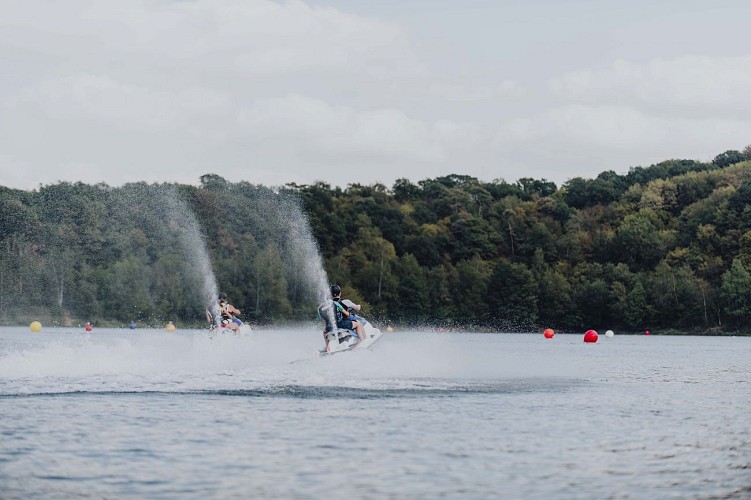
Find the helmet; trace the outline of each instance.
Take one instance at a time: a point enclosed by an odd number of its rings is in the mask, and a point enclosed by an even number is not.
[[[341,288],[340,286],[335,284],[331,286],[331,295],[335,297],[341,295]]]
[[[226,301],[227,299],[227,294],[225,293],[219,293],[218,298],[220,301],[222,300]]]

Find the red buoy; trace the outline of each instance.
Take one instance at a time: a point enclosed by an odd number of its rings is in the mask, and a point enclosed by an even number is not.
[[[91,324],[87,324],[85,328],[85,331],[89,332],[92,331],[93,328]]]
[[[592,330],[588,330],[585,334],[583,340],[587,343],[596,343],[598,340],[598,335],[596,331]]]
[[[554,337],[554,330],[553,330],[549,328],[547,329],[545,329],[543,333],[545,338],[550,339]]]
[[[648,330],[646,330],[644,334],[646,335],[650,335],[650,331]]]

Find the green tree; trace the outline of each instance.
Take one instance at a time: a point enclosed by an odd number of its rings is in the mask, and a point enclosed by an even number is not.
[[[270,322],[277,318],[289,317],[293,310],[287,296],[287,282],[284,271],[283,261],[277,249],[272,246],[267,246],[256,255],[252,266],[254,273],[252,282],[253,287],[250,291],[249,295],[244,302],[245,313],[250,312],[254,317],[263,322]]]
[[[736,150],[729,150],[717,155],[712,162],[721,168],[743,161],[745,159],[744,154]]]
[[[377,314],[384,316],[388,311],[388,305],[396,296],[397,278],[394,273],[394,269],[397,257],[394,245],[382,237],[377,229],[364,227],[359,229],[356,240],[348,246],[351,264],[353,270],[352,283],[373,305]]]
[[[156,309],[156,301],[152,299],[151,291],[152,285],[150,270],[148,265],[134,257],[128,257],[123,260],[114,263],[105,275],[101,276],[102,280],[100,284],[100,300],[103,304],[104,308],[103,312],[108,316],[124,322],[136,319],[141,320],[150,320],[154,319],[163,320],[169,319],[168,311]],[[82,318],[86,320],[94,320],[98,318]]]
[[[538,288],[538,304],[539,318],[542,324],[553,328],[557,328],[578,326],[578,321],[576,317],[576,313],[577,309],[572,299],[572,287],[566,277],[561,270],[554,268],[546,270],[543,278],[540,282]]]
[[[452,289],[456,287],[452,284],[458,282],[457,272],[455,267],[449,263],[433,267],[426,272],[426,282],[428,297],[428,302],[432,308],[427,319],[429,322],[445,324],[453,322],[456,318],[456,314],[453,305]]]
[[[628,327],[635,329],[643,326],[648,316],[648,311],[647,294],[641,282],[637,282],[633,288],[628,292],[625,305],[624,315],[624,319]]]
[[[506,330],[524,331],[534,328],[538,320],[537,309],[537,284],[531,271],[524,264],[501,261],[495,265],[487,286],[487,302],[492,320],[497,325]]]
[[[394,194],[394,198],[399,202],[403,202],[415,199],[417,198],[420,192],[420,188],[407,179],[405,178],[398,178],[395,182],[392,188]]]
[[[488,283],[492,270],[490,264],[479,257],[475,255],[472,259],[461,261],[456,265],[456,280],[453,291],[454,309],[458,323],[468,325],[478,326],[485,323],[488,319],[487,292]]]
[[[631,214],[625,217],[623,222],[617,229],[612,243],[613,247],[612,253],[618,256],[620,262],[627,263],[633,270],[648,270],[655,266],[665,254],[664,245],[653,210],[645,209],[636,214]]]
[[[425,276],[425,271],[420,266],[415,257],[411,254],[407,254],[396,261],[395,270],[398,277],[397,293],[389,307],[390,316],[398,321],[414,324],[420,324],[426,320],[431,309],[428,299],[428,288]]]
[[[563,197],[566,203],[571,207],[581,209],[590,206],[590,202],[587,191],[588,181],[580,177],[575,177],[566,182],[563,186]]]
[[[457,219],[452,222],[450,229],[452,237],[452,247],[453,260],[456,262],[469,259],[474,256],[478,256],[486,259],[494,257],[496,253],[496,248],[493,239],[494,234],[488,222],[482,219],[466,215],[455,218]]]
[[[742,263],[740,259],[734,259],[729,270],[723,274],[720,293],[726,318],[731,325],[737,328],[743,325],[748,325],[751,321],[751,276]]]
[[[578,313],[578,318],[580,322],[578,326],[582,328],[599,328],[605,326],[610,323],[608,302],[609,294],[609,287],[606,281],[600,278],[591,278],[578,282],[574,289],[574,299]]]
[[[647,278],[648,288],[647,293],[648,301],[656,311],[660,312],[656,319],[662,326],[674,327],[694,327],[704,324],[704,314],[699,282],[693,271],[686,265],[674,267],[663,261],[656,268]]]

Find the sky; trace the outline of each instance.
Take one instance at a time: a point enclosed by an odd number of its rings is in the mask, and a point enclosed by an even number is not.
[[[197,185],[204,174],[269,186],[323,182],[333,186],[382,183],[390,188],[397,179],[421,180],[451,174],[470,175],[486,182],[530,177],[562,184],[574,177],[593,178],[607,169],[624,175],[632,167],[678,158],[708,161],[721,152],[751,145],[751,3],[746,0],[318,0],[296,1],[244,0],[0,1],[0,186],[30,190],[62,181],[120,185],[130,182],[173,182]]]

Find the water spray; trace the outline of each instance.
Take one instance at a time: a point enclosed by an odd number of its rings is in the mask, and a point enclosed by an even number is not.
[[[166,217],[174,229],[186,260],[196,265],[195,269],[201,285],[201,296],[204,304],[208,304],[215,326],[219,327],[220,315],[218,300],[218,289],[208,253],[205,236],[194,216],[193,212],[172,185],[165,185],[163,198]]]

